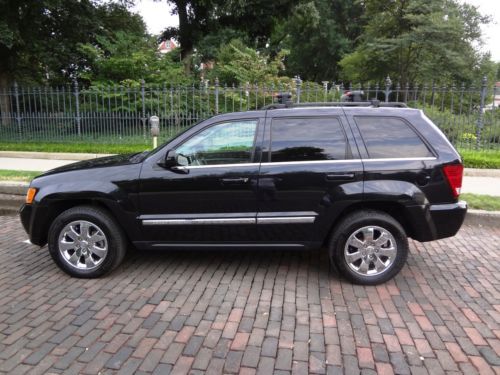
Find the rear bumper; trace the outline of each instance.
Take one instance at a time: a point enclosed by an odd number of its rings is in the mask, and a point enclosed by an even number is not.
[[[429,205],[425,207],[419,206],[415,206],[410,209],[413,223],[421,223],[418,225],[414,225],[414,230],[411,236],[415,239],[422,242],[436,240],[454,236],[463,224],[467,210],[467,203],[463,200],[456,203],[446,204]]]

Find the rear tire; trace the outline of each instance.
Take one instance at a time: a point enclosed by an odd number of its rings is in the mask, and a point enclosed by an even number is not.
[[[409,249],[406,233],[400,223],[391,216],[383,212],[372,210],[365,210],[352,213],[343,219],[335,228],[329,244],[329,256],[332,263],[345,278],[356,284],[369,285],[375,285],[386,282],[395,276],[402,268],[406,261]]]
[[[127,242],[121,229],[112,217],[103,210],[89,206],[77,206],[61,213],[50,226],[48,237],[48,247],[50,255],[58,266],[64,271],[73,277],[86,278],[96,278],[111,271],[121,263],[126,253]]]

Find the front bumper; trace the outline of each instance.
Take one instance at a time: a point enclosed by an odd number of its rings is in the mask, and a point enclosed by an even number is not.
[[[413,238],[421,242],[431,241],[454,236],[463,224],[467,210],[467,203],[463,200],[456,203],[419,206],[409,207],[410,220],[413,227],[412,239]]]
[[[21,222],[23,226],[29,237],[30,242],[35,245],[43,246],[47,243],[46,237],[46,233],[43,232],[44,228],[43,221],[47,219],[47,212],[43,208],[38,205],[34,204],[23,204],[19,212]],[[35,220],[35,216],[39,218],[39,220]]]

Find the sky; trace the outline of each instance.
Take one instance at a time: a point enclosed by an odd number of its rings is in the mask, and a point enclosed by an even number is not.
[[[493,60],[500,62],[500,0],[461,0],[464,2],[477,6],[482,14],[490,15],[493,19],[491,23],[482,27],[484,45],[481,49],[491,52]],[[132,10],[141,14],[147,26],[149,32],[153,34],[158,34],[165,28],[169,26],[178,26],[178,20],[177,15],[171,15],[171,7],[166,1],[138,0]]]

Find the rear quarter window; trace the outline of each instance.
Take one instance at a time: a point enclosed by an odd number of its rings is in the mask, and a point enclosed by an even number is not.
[[[420,136],[417,133],[407,122],[399,118],[394,117],[356,116],[354,119],[359,129],[368,152],[370,158],[399,158],[432,157],[434,156]]]

